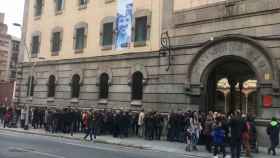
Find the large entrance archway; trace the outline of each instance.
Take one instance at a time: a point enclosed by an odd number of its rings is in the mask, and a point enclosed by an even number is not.
[[[272,95],[274,91],[279,91],[278,74],[278,70],[276,62],[271,56],[268,50],[257,42],[245,36],[237,35],[227,35],[214,40],[210,42],[195,55],[188,69],[186,84],[186,93],[190,99],[190,104],[199,106],[199,109],[203,111],[212,110],[217,110],[221,109],[218,104],[219,98],[222,98],[220,92],[217,92],[218,82],[222,79],[226,79],[229,85],[230,85],[228,95],[225,99],[227,104],[227,108],[226,112],[236,109],[244,109],[244,98],[251,99],[255,105],[254,112],[257,112],[258,116],[262,117],[263,113],[262,102],[262,96],[267,95]],[[255,86],[254,97],[246,95],[242,91],[251,81],[255,82]]]
[[[248,100],[249,95],[256,95],[259,93],[251,93],[256,92],[257,88],[256,89],[257,77],[255,71],[251,68],[247,61],[239,57],[229,55],[217,59],[210,64],[204,71],[202,76],[202,80],[204,85],[203,93],[205,110],[209,110],[228,113],[238,109],[245,113],[257,114],[257,108],[255,103],[257,102],[256,97],[250,97],[254,99]]]

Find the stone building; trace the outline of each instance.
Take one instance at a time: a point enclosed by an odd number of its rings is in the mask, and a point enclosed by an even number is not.
[[[84,1],[82,5],[74,1],[67,1],[57,10],[55,1],[43,1],[27,0],[25,8],[24,29],[24,42],[35,49],[35,53],[31,51],[31,58],[25,57],[26,62],[22,66],[22,74],[19,78],[19,91],[17,101],[19,105],[30,104],[34,106],[52,106],[61,107],[68,106],[106,108],[120,109],[119,108],[138,110],[142,108],[149,110],[158,110],[164,112],[194,110],[206,111],[211,110],[219,110],[223,112],[229,112],[236,109],[253,113],[257,116],[260,133],[264,135],[263,121],[273,116],[280,117],[279,92],[279,63],[280,55],[279,50],[280,31],[279,22],[280,0],[274,0],[143,0],[134,0],[134,16],[132,32],[137,36],[141,36],[137,28],[142,27],[146,38],[141,41],[133,41],[131,47],[121,51],[114,49],[114,40],[109,41],[109,45],[103,45],[109,36],[112,40],[115,33],[115,20],[117,0]],[[220,101],[218,83],[225,78],[228,83],[229,95],[226,96],[225,109],[217,106]],[[77,40],[76,32],[78,28],[84,28],[85,34],[82,40],[88,44],[81,49],[76,50],[74,45]],[[250,94],[246,92],[248,82],[254,84],[254,92]],[[58,36],[58,50],[52,50],[54,36]],[[47,60],[41,61],[35,57],[43,56]],[[244,97],[249,97],[250,101],[245,104]],[[265,137],[260,137],[264,143]]]
[[[0,81],[7,81],[8,79],[8,61],[9,47],[10,41],[10,37],[7,33],[8,28],[6,24],[4,24],[4,16],[6,16],[2,13],[0,13]]]

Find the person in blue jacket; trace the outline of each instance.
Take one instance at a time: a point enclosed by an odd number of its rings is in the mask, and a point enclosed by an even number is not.
[[[221,121],[217,121],[215,126],[211,134],[212,136],[213,143],[214,147],[214,157],[216,157],[219,153],[219,151],[222,151],[223,157],[224,158],[225,158],[226,154],[225,149],[225,132],[223,128],[222,127],[222,123]]]

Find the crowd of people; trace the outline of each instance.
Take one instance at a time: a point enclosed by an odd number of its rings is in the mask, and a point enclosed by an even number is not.
[[[0,123],[4,125],[3,126],[4,128],[9,127],[16,127],[16,125],[19,119],[20,114],[20,110],[16,109],[14,111],[13,109],[8,107],[0,106]]]
[[[164,137],[167,141],[186,142],[186,151],[197,150],[197,145],[205,145],[205,148],[215,156],[221,153],[225,158],[226,154],[226,148],[230,149],[231,158],[239,158],[241,153],[241,149],[244,149],[246,156],[251,156],[252,149],[257,151],[257,133],[256,124],[253,116],[244,114],[237,110],[231,113],[227,114],[209,111],[208,113],[193,111],[182,112],[160,113],[156,111],[145,112],[143,109],[139,112],[135,111],[128,111],[107,109],[97,110],[92,109],[84,110],[69,107],[62,109],[51,109],[41,107],[30,108],[28,115],[28,121],[25,120],[27,117],[27,108],[18,109],[16,112],[8,108],[4,109],[0,107],[0,117],[6,127],[11,119],[13,114],[18,115],[17,120],[20,119],[20,126],[24,127],[27,121],[34,128],[44,128],[48,131],[54,133],[60,132],[72,134],[83,132],[85,135],[84,139],[90,138],[91,141],[99,135],[110,135],[121,138],[135,136],[141,137],[148,140],[160,140]],[[267,128],[267,133],[271,141],[271,145],[267,153],[276,155],[275,149],[279,143],[279,137],[280,125],[276,118],[273,118]]]

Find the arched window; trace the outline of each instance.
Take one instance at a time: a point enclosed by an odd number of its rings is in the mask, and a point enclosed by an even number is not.
[[[109,75],[106,73],[102,73],[100,76],[100,80],[99,93],[99,97],[100,99],[104,99],[108,98],[109,86]]]
[[[30,76],[28,77],[27,92],[27,96],[33,96],[34,94],[34,90],[35,84],[34,80],[35,80],[34,76]]]
[[[72,88],[71,86],[72,90],[72,98],[79,98],[80,90],[80,76],[77,74],[75,74],[72,78],[72,86],[71,84]]]
[[[55,83],[56,79],[54,75],[52,75],[49,77],[48,84],[48,97],[54,97],[55,95]]]
[[[143,74],[141,72],[137,71],[138,72],[133,73],[132,78],[132,100],[142,100],[143,96]]]

